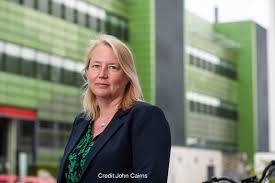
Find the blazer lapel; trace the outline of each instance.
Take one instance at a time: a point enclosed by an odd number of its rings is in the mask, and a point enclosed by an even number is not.
[[[124,121],[125,120],[121,120],[120,117],[121,116],[126,113],[129,109],[125,111],[120,110],[117,113],[113,118],[109,124],[99,137],[91,149],[87,156],[88,157],[84,165],[80,179],[81,181],[81,178],[88,166],[92,161],[95,157],[98,152],[103,148],[106,143],[117,130],[123,125]]]
[[[72,150],[75,145],[78,141],[80,137],[86,128],[89,123],[90,120],[88,120],[84,118],[80,119],[84,121],[79,122],[75,128],[74,130],[73,128],[73,136],[71,138],[70,142],[69,142],[67,150],[65,152],[64,156],[62,160],[62,163],[60,165],[62,166],[60,170],[60,172],[63,172],[64,170],[65,163],[67,158],[69,154]],[[62,178],[61,176],[60,179]],[[59,180],[58,182],[60,182]]]
[[[75,145],[78,141],[80,137],[88,125],[89,124],[89,120],[85,119],[81,122],[79,122],[79,123],[76,127],[75,131],[73,132],[74,134],[72,137],[71,142],[70,142],[67,150],[65,154],[65,160],[69,154],[72,150]]]

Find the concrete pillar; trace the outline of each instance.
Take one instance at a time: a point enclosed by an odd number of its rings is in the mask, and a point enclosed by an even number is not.
[[[172,144],[181,146],[185,144],[184,133],[184,101],[185,97],[184,80],[184,9],[184,0],[174,0],[170,1],[166,0],[155,0],[155,12],[156,22],[155,26],[156,34],[156,73],[156,104],[162,108],[169,122],[171,132]],[[172,83],[172,88],[167,85]]]
[[[275,150],[275,0],[269,0],[269,8],[270,6],[269,13],[269,18],[268,41],[268,86],[269,106],[269,150],[274,152]]]
[[[15,174],[16,172],[16,158],[17,140],[17,125],[18,121],[16,120],[11,120],[8,126],[8,131],[7,148],[7,170],[9,174]]]

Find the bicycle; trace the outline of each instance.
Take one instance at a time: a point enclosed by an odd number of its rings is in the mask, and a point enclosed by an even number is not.
[[[270,178],[272,174],[275,169],[275,160],[272,160],[265,168],[259,181],[256,176],[249,177],[245,179],[241,180],[241,183],[267,183],[267,182]],[[217,183],[222,181],[226,181],[230,183],[238,183],[235,180],[227,178],[228,177],[223,177],[219,178],[215,177],[210,178],[212,179],[202,182],[205,183]]]

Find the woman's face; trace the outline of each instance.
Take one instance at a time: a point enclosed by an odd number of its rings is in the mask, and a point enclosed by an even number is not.
[[[129,81],[126,75],[123,71],[119,64],[118,60],[115,55],[113,51],[109,46],[103,44],[99,44],[93,51],[90,56],[90,60],[89,65],[87,69],[87,75],[89,84],[89,88],[93,93],[97,99],[102,99],[113,100],[118,98],[122,98],[126,86]]]

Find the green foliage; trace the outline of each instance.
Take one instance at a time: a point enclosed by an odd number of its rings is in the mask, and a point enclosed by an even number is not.
[[[51,163],[53,164],[44,164],[30,165],[28,168],[28,175],[35,176],[37,175],[38,170],[42,170],[40,169],[46,170],[54,177],[58,176],[57,175],[57,170],[58,166],[59,165],[55,164]]]
[[[249,176],[255,176],[257,174],[255,170],[255,168],[253,164],[249,163],[246,167],[246,170]],[[258,174],[257,177],[259,177]]]
[[[275,183],[275,177],[271,177],[273,178],[270,178],[269,183]]]
[[[253,164],[249,163],[246,167],[246,170],[249,176],[254,176],[255,174],[258,178],[258,181],[261,177],[263,172],[256,172],[255,168]],[[265,160],[261,160],[261,163],[266,167],[269,163],[269,161]],[[275,177],[273,176],[274,177],[270,177],[268,183],[275,183]]]

